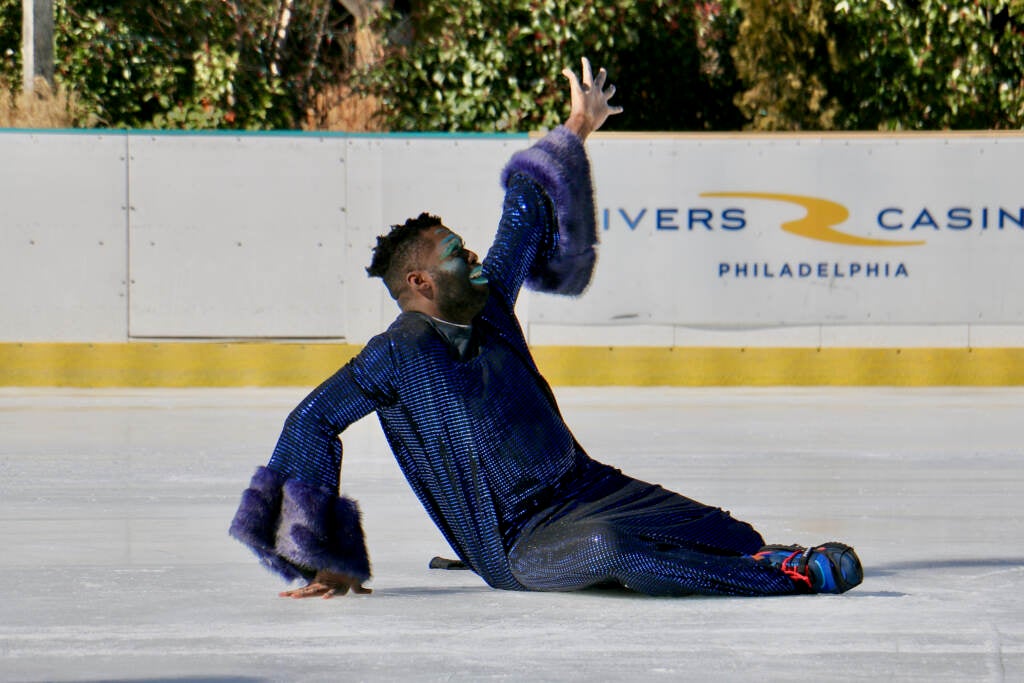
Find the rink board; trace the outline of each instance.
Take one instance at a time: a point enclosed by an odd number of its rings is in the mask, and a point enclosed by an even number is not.
[[[363,343],[392,319],[395,305],[364,270],[377,234],[424,209],[438,214],[479,253],[484,254],[501,210],[500,170],[512,153],[531,144],[523,135],[388,135],[6,132],[0,133],[0,198],[6,217],[0,240],[0,285],[17,295],[0,299],[0,341],[103,342],[137,339],[319,339]],[[585,329],[592,344],[659,345],[641,330],[645,325],[674,330],[673,346],[705,343],[680,336],[680,330],[735,332],[803,327],[918,326],[923,347],[933,326],[1024,326],[1024,269],[1024,203],[1017,166],[1024,153],[1024,134],[947,134],[939,135],[595,135],[588,143],[595,182],[600,261],[590,289],[579,299],[530,296],[521,312],[527,327],[561,327],[565,335],[549,343],[573,345],[576,330]],[[624,339],[617,326],[635,331]]]
[[[517,308],[527,338],[556,384],[1020,384],[1017,352],[1024,344],[1024,269],[1024,203],[1015,162],[1024,154],[1024,134],[948,133],[893,135],[715,135],[596,135],[587,142],[594,174],[599,256],[595,277],[585,295],[571,299],[524,293]],[[0,197],[5,213],[0,245],[0,341],[4,345],[0,384],[92,386],[227,386],[306,384],[351,355],[395,318],[396,305],[364,270],[377,234],[423,209],[437,213],[482,255],[498,221],[502,192],[497,178],[510,155],[532,143],[525,135],[392,135],[1,131]]]

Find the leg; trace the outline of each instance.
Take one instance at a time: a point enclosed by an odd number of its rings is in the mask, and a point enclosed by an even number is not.
[[[777,595],[797,592],[794,583],[781,570],[750,558],[763,546],[763,538],[749,525],[733,518],[727,512],[697,502],[654,485],[633,480],[616,472],[618,479],[606,473],[602,485],[585,487],[528,523],[509,554],[513,574],[525,587],[535,590],[573,590],[613,581],[630,589],[654,595]]]

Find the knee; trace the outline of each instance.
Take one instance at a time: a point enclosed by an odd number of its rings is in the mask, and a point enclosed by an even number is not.
[[[534,575],[555,572],[570,573],[585,567],[592,568],[606,565],[611,559],[620,555],[623,551],[626,540],[621,531],[608,524],[592,524],[584,526],[575,526],[524,537],[514,546],[509,556],[511,570],[518,580]]]
[[[595,560],[617,557],[624,553],[627,542],[627,535],[611,524],[593,524],[585,533],[580,542],[584,553]]]

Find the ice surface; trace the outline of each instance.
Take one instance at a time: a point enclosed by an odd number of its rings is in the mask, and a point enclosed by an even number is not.
[[[1024,681],[1024,389],[558,389],[566,419],[592,456],[706,502],[724,507],[759,528],[770,542],[846,541],[856,546],[867,568],[864,585],[845,595],[761,599],[707,598],[658,599],[612,591],[552,594],[493,591],[470,572],[427,570],[429,557],[451,553],[406,486],[372,417],[347,432],[343,488],[361,503],[375,575],[373,595],[301,601],[276,598],[283,585],[225,533],[240,495],[255,467],[265,463],[284,418],[305,390],[0,390],[0,681],[203,681],[760,680]]]

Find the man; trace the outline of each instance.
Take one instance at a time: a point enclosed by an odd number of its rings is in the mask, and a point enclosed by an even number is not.
[[[847,591],[863,578],[859,561],[851,548],[835,542],[807,549],[797,546],[765,546],[760,534],[728,513],[625,475],[588,457],[560,416],[554,396],[537,369],[512,309],[522,284],[543,291],[577,296],[588,286],[595,260],[596,230],[590,171],[582,141],[621,108],[608,105],[615,89],[583,59],[582,84],[570,69],[571,113],[566,122],[529,149],[514,155],[501,175],[507,194],[495,241],[482,263],[439,218],[424,213],[379,238],[368,273],[381,278],[402,312],[388,330],[370,340],[356,357],[307,397],[289,416],[269,463],[255,473],[232,524],[231,534],[251,547],[265,565],[288,579],[307,579],[306,585],[281,596],[308,597],[370,591],[362,585],[371,575],[356,503],[337,494],[343,446],[337,436],[353,421],[375,411],[399,465],[421,503],[464,564],[493,587],[517,590],[571,590],[611,584],[654,595],[769,595]]]

